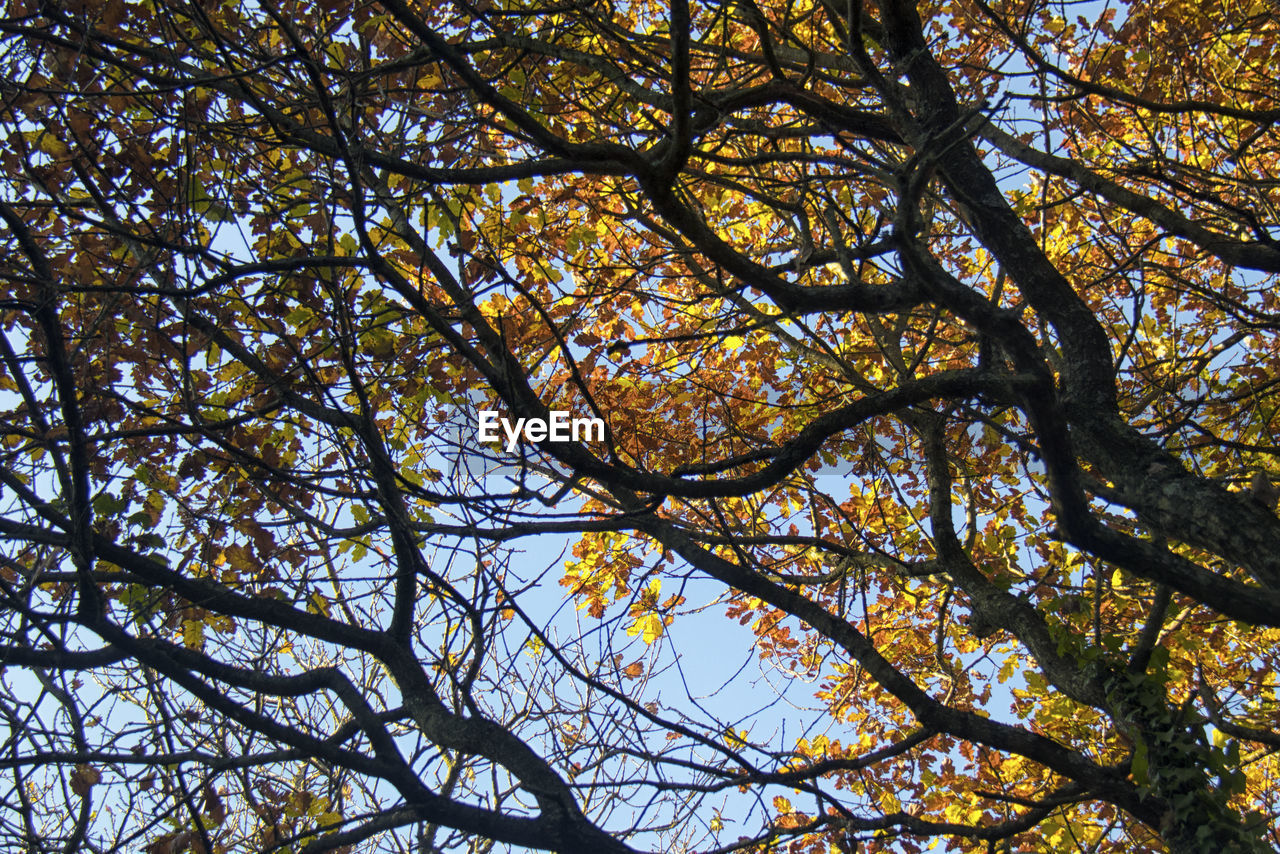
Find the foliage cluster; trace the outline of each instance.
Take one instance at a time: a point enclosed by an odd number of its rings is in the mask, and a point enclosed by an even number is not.
[[[1280,238],[1280,26],[1268,0],[1087,2],[1056,0],[259,0],[9,0],[0,29],[0,717],[0,848],[35,852],[626,851],[1268,851],[1280,816],[1280,520],[1276,515]],[[606,441],[486,447],[474,441],[476,411],[533,419],[558,409],[607,422]],[[554,537],[572,544],[562,559],[538,558]]]

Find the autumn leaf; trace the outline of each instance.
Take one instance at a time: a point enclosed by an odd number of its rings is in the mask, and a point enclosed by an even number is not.
[[[212,784],[206,784],[204,791],[204,812],[208,817],[210,823],[216,826],[222,824],[227,815],[225,804],[218,792]]]
[[[86,798],[91,788],[102,780],[101,772],[96,768],[87,764],[78,764],[70,778],[70,788],[79,797]]]
[[[1280,710],[1273,676],[1280,664],[1280,383],[1279,23],[1263,0],[1218,4],[1141,0],[1086,11],[1043,2],[592,4],[329,2],[290,5],[72,0],[14,6],[4,24],[0,221],[0,615],[13,684],[7,784],[25,797],[0,803],[0,848],[147,850],[380,847],[824,851],[1270,851],[1280,845]],[[532,425],[585,416],[600,433],[479,442],[478,420],[490,411]],[[117,800],[155,825],[149,838],[114,820]],[[111,759],[112,808],[84,812]]]

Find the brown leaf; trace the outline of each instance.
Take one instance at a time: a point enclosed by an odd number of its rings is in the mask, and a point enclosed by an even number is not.
[[[75,794],[82,798],[86,797],[92,786],[101,781],[101,772],[87,764],[78,764],[70,779],[70,787]]]
[[[124,0],[109,0],[102,8],[100,22],[108,29],[114,29],[120,26],[124,19],[126,10]]]
[[[219,794],[211,784],[206,784],[204,791],[204,811],[207,815],[211,823],[215,825],[219,825],[226,819],[226,811],[225,806]]]
[[[636,679],[641,677],[644,673],[644,668],[642,662],[638,660],[629,665],[621,671],[623,676],[629,679]]]

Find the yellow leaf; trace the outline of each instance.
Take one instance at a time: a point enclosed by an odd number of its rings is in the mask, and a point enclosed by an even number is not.
[[[42,134],[39,140],[38,146],[41,151],[46,153],[57,159],[63,158],[68,154],[68,149],[66,145],[54,136],[47,134]]]
[[[655,614],[646,614],[636,619],[626,631],[629,636],[641,635],[646,646],[652,644],[662,635],[664,628],[662,618]]]
[[[321,615],[327,618],[330,614],[329,603],[320,593],[312,593],[308,599],[306,608],[309,612]]]
[[[182,629],[183,644],[190,649],[198,649],[202,648],[204,639],[204,623],[200,620],[188,620],[183,620]]]

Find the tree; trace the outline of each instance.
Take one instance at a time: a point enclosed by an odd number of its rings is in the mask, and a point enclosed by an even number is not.
[[[0,710],[7,721],[0,827],[6,849],[34,851],[923,851],[1265,851],[1278,844],[1280,540],[1276,487],[1280,360],[1277,18],[1264,1],[1141,0],[1102,8],[1041,0],[665,3],[556,0],[239,2],[13,0],[2,23],[3,223]],[[477,440],[480,411],[510,419],[600,418],[604,438]],[[680,681],[705,648],[706,644],[747,642],[713,685]],[[553,535],[572,545],[562,560],[538,546]]]

